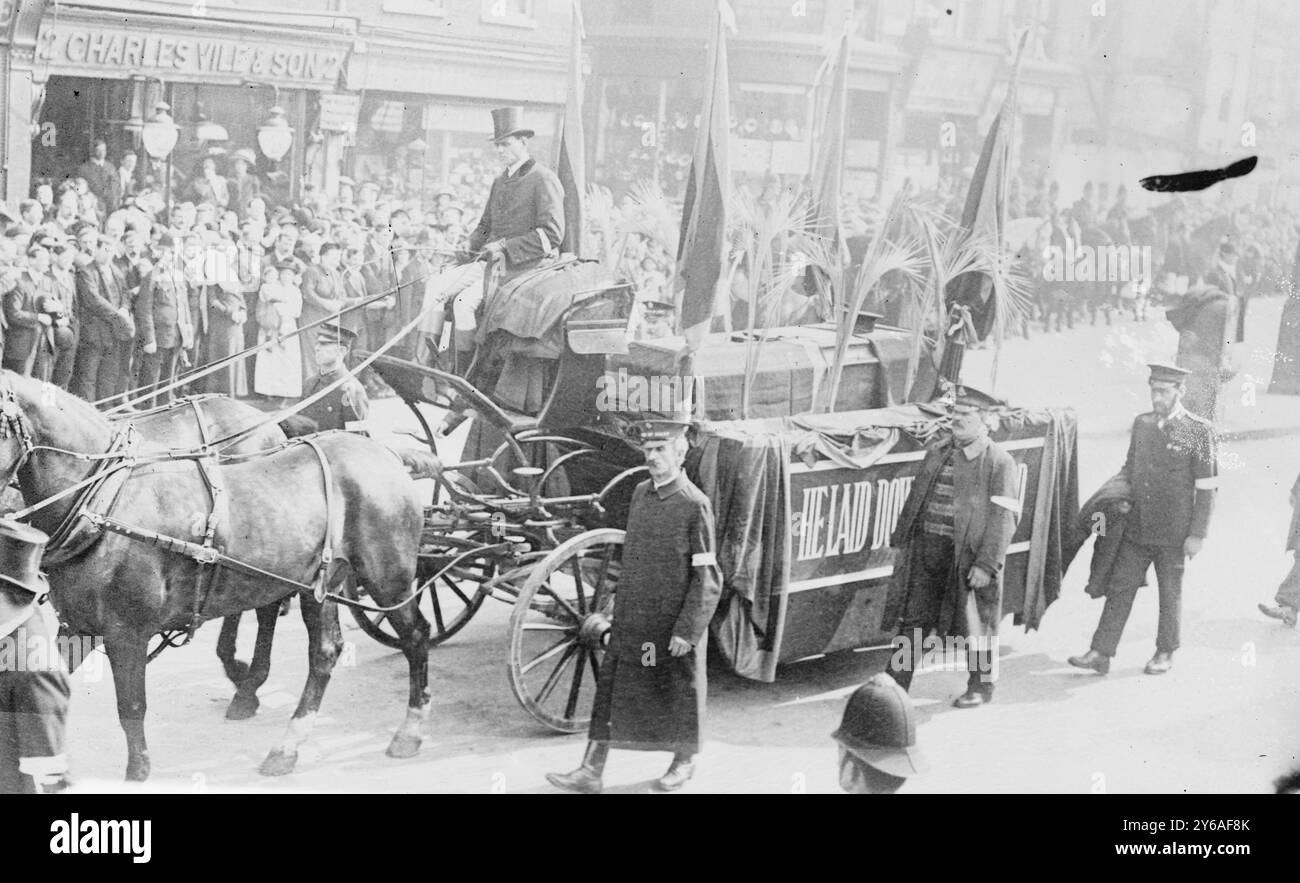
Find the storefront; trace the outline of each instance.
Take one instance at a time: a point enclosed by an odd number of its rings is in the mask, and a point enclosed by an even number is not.
[[[228,174],[227,157],[238,149],[252,150],[264,187],[280,202],[298,195],[305,181],[323,181],[329,134],[320,131],[320,97],[336,92],[355,33],[356,20],[334,16],[258,12],[224,8],[204,17],[160,12],[125,13],[94,5],[59,5],[57,17],[47,13],[41,24],[36,47],[34,83],[37,133],[32,142],[31,179],[57,183],[75,174],[98,138],[107,142],[109,160],[116,165],[129,150],[139,157],[136,184],[153,184],[175,201],[192,197],[191,182],[204,157],[216,156],[221,174]],[[142,134],[159,102],[165,102],[178,129],[175,145],[163,156],[150,159]]]
[[[343,168],[356,182],[373,181],[390,194],[428,206],[439,189],[450,187],[465,206],[467,216],[478,217],[491,184],[501,170],[489,138],[493,135],[491,109],[509,105],[523,105],[525,124],[536,132],[529,152],[547,166],[555,165],[558,129],[567,95],[569,61],[566,52],[568,20],[537,20],[537,27],[523,30],[528,40],[517,39],[515,32],[497,34],[498,22],[477,23],[479,30],[467,38],[415,42],[397,33],[365,34],[347,63],[345,88],[360,96],[357,126],[344,154]]]

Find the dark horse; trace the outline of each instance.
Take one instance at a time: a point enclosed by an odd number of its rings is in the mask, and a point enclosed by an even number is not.
[[[128,744],[127,779],[147,779],[150,766],[144,731],[147,641],[162,631],[188,628],[193,618],[211,619],[265,606],[296,590],[295,586],[217,564],[207,592],[200,592],[200,566],[196,558],[105,529],[98,534],[85,516],[88,510],[104,511],[115,523],[181,540],[195,540],[215,506],[197,460],[171,457],[163,448],[146,443],[136,449],[117,474],[125,477],[114,498],[111,478],[99,498],[87,502],[70,493],[32,514],[31,523],[60,540],[62,523],[72,512],[78,524],[67,542],[47,551],[51,600],[71,635],[102,636],[114,677],[119,717]],[[321,569],[323,544],[332,536],[332,562],[327,566],[325,584],[334,588],[350,573],[379,605],[391,606],[411,597],[422,524],[421,504],[400,459],[371,440],[343,432],[313,437],[325,462],[310,444],[298,443],[219,466],[228,512],[216,543],[231,559],[309,585]],[[5,371],[0,372],[0,484],[16,475],[28,505],[53,498],[89,476],[98,464],[91,458],[113,449],[120,433],[94,406],[49,385]],[[309,638],[310,668],[304,691],[281,744],[270,752],[260,768],[265,775],[291,772],[301,744],[309,735],[342,643],[336,604],[303,592],[302,611]],[[408,711],[387,749],[390,756],[407,758],[419,751],[421,725],[431,707],[427,682],[429,627],[415,604],[404,605],[389,615],[409,664]],[[60,549],[78,549],[70,558],[59,560]]]
[[[287,441],[286,433],[279,424],[267,420],[266,413],[250,405],[220,395],[200,395],[185,398],[141,414],[130,414],[120,421],[132,423],[147,440],[168,448],[191,449],[223,438],[259,423],[264,424],[222,450],[227,454],[241,454],[273,448]],[[280,608],[279,601],[256,609],[258,630],[251,664],[235,658],[240,614],[224,617],[216,651],[226,675],[237,688],[226,713],[226,719],[243,720],[252,717],[259,706],[257,691],[269,676],[272,645]]]

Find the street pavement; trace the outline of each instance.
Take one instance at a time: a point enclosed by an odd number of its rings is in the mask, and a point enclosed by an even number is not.
[[[970,711],[950,706],[964,688],[965,672],[956,669],[919,672],[912,687],[919,714],[918,738],[932,770],[908,783],[905,793],[1209,793],[1269,791],[1270,781],[1300,761],[1300,695],[1293,683],[1300,666],[1300,633],[1258,615],[1256,602],[1268,601],[1290,562],[1281,549],[1289,517],[1287,494],[1299,468],[1300,402],[1268,401],[1265,374],[1253,405],[1229,404],[1224,420],[1241,429],[1223,445],[1223,482],[1205,551],[1188,565],[1184,591],[1182,644],[1169,675],[1143,675],[1142,667],[1153,651],[1156,617],[1155,585],[1141,591],[1110,674],[1103,677],[1069,668],[1066,657],[1086,650],[1102,604],[1083,594],[1088,555],[1085,548],[1038,632],[1003,623],[999,683],[993,704]],[[263,706],[254,720],[230,723],[222,717],[231,694],[214,654],[217,627],[209,623],[185,649],[167,651],[149,667],[149,736],[154,775],[145,786],[124,786],[125,744],[117,723],[111,678],[102,657],[76,673],[68,736],[71,764],[83,790],[329,792],[550,793],[543,773],[574,768],[582,756],[583,736],[556,736],[535,723],[512,698],[506,675],[509,607],[490,600],[464,630],[429,655],[434,708],[417,758],[393,761],[382,753],[403,714],[407,685],[405,659],[370,640],[344,614],[346,649],[296,773],[275,780],[259,776],[255,767],[283,733],[306,675],[305,634],[297,613],[280,620],[271,678],[261,692]],[[684,793],[837,793],[835,745],[830,739],[851,689],[885,664],[882,652],[845,653],[783,667],[775,684],[748,682],[712,665],[706,742],[697,776]],[[1017,404],[1070,404],[1080,413],[1080,490],[1085,496],[1122,464],[1132,417],[1147,408],[1144,361],[1172,356],[1172,331],[1154,318],[1006,342],[995,390]],[[668,755],[614,751],[605,776],[610,792],[642,792],[666,766]],[[1273,346],[1281,301],[1257,301],[1251,307],[1248,343],[1254,353]],[[390,430],[416,429],[399,401],[376,401],[375,424]],[[966,380],[976,385],[986,351],[968,357]],[[255,623],[249,616],[240,642],[242,659],[250,654]],[[1248,361],[1245,373],[1263,371],[1263,355]]]

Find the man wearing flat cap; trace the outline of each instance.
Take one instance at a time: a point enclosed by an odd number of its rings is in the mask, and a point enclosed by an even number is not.
[[[842,789],[849,793],[877,794],[894,793],[912,776],[927,772],[928,766],[917,745],[915,715],[912,703],[905,690],[893,679],[883,673],[875,675],[855,690],[847,702],[840,727],[831,735],[839,744],[839,781]]]
[[[988,412],[1002,403],[976,389],[958,386],[951,407],[951,432],[928,449],[890,539],[896,555],[883,622],[899,626],[889,673],[907,690],[920,662],[922,641],[933,633],[967,639],[968,682],[966,691],[953,702],[957,708],[972,708],[991,702],[996,674],[996,642],[1001,615],[1003,564],[1021,512],[1017,466],[1011,456],[989,438]]]
[[[58,619],[44,598],[50,587],[38,568],[48,537],[36,528],[8,519],[0,519],[0,662],[0,735],[0,794],[57,792],[67,788],[67,760],[64,748],[65,726],[70,694],[70,688],[57,641]]]
[[[1151,364],[1149,382],[1152,411],[1136,417],[1127,456],[1120,475],[1130,486],[1132,510],[1125,517],[1124,532],[1110,575],[1103,612],[1088,653],[1068,659],[1071,665],[1107,674],[1139,587],[1145,583],[1148,570],[1154,563],[1158,585],[1159,611],[1155,653],[1144,669],[1147,674],[1156,675],[1168,672],[1180,641],[1181,588],[1186,560],[1195,557],[1203,547],[1218,485],[1216,432],[1207,420],[1188,411],[1181,401],[1188,370],[1168,365]]]
[[[564,236],[564,194],[558,177],[529,156],[528,141],[535,132],[523,125],[522,108],[510,107],[492,110],[494,134],[491,140],[504,170],[493,182],[482,217],[469,235],[468,250],[477,257],[494,261],[507,278],[537,267],[548,257],[557,255]],[[425,308],[453,299],[454,337],[457,373],[464,373],[473,357],[478,310],[483,298],[483,264],[475,264],[442,274],[441,284],[430,285],[425,291]]]
[[[320,372],[305,379],[303,386],[303,400],[345,376],[343,383],[299,413],[312,420],[320,431],[348,428],[346,423],[365,420],[369,412],[369,403],[364,387],[355,377],[346,375],[346,358],[357,332],[336,323],[327,323],[317,327],[314,348],[314,360]]]
[[[677,791],[692,777],[700,740],[707,686],[705,653],[708,627],[721,593],[721,576],[715,556],[714,517],[708,499],[680,469],[688,446],[683,422],[650,419],[634,430],[651,476],[633,491],[611,628],[605,638],[608,648],[599,669],[587,749],[580,767],[569,774],[547,774],[547,780],[560,789],[595,794],[603,789],[603,771],[609,748],[673,752],[671,766],[653,785],[660,791]]]

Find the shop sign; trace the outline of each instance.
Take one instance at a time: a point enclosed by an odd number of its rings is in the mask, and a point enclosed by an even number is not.
[[[319,127],[325,131],[355,133],[360,105],[359,96],[350,94],[321,94],[320,99],[320,114]]]
[[[298,46],[220,37],[194,37],[170,35],[165,33],[143,33],[120,29],[59,27],[43,31],[38,41],[37,58],[55,68],[83,73],[85,68],[109,69],[124,76],[133,73],[153,73],[165,80],[181,77],[219,80],[225,77],[267,78],[281,85],[332,85],[336,82],[347,53],[345,48]]]

